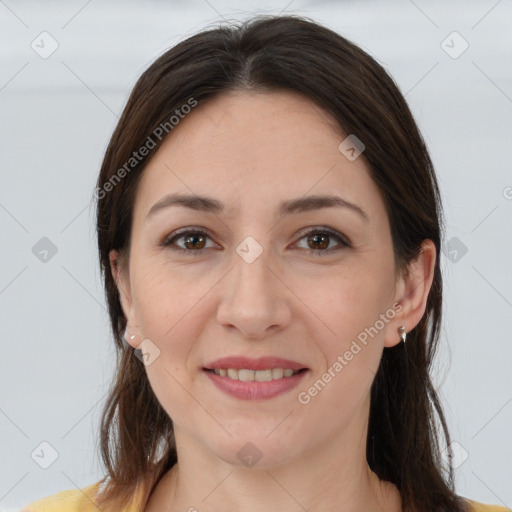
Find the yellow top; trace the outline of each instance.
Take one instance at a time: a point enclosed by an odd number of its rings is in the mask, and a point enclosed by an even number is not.
[[[44,497],[25,506],[20,512],[98,512],[99,510],[96,506],[94,500],[101,481],[95,483],[81,489],[65,490],[49,496]],[[134,494],[134,499],[128,507],[118,512],[142,512],[141,508],[141,497],[138,489]]]
[[[96,483],[81,489],[67,490],[55,494],[38,500],[26,506],[19,512],[99,512],[93,501],[99,482]],[[487,505],[465,498],[471,506],[470,512],[512,512],[512,510],[498,505]],[[119,512],[142,512],[137,491],[134,495],[134,500],[130,506]]]

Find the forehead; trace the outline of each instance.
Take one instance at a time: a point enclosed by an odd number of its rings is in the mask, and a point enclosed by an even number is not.
[[[287,199],[316,194],[338,193],[349,201],[367,204],[369,210],[379,208],[379,191],[370,176],[363,157],[350,161],[337,148],[346,135],[330,114],[303,96],[292,92],[253,93],[231,92],[214,98],[196,107],[174,127],[144,171],[137,195],[138,209],[146,215],[151,206],[164,195],[173,192],[214,196],[227,205],[226,214],[235,216],[245,208],[251,208],[255,213]]]

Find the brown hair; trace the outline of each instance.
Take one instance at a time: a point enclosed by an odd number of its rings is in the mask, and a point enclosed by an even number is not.
[[[122,338],[126,322],[110,267],[109,251],[117,249],[123,262],[128,260],[134,200],[139,179],[145,167],[172,128],[170,118],[192,100],[200,103],[228,91],[263,91],[283,90],[298,92],[331,114],[347,134],[355,134],[365,145],[363,157],[384,198],[390,223],[396,264],[402,271],[417,257],[423,240],[432,239],[439,256],[443,226],[440,195],[431,160],[422,137],[402,94],[384,68],[360,48],[335,32],[305,17],[264,15],[233,25],[206,30],[186,39],[164,53],[143,73],[134,88],[108,146],[97,182],[97,229],[99,256],[112,328],[118,355],[117,369],[101,420],[101,454],[108,473],[104,480],[106,487],[100,496],[102,509],[120,511],[130,500],[137,485],[144,488],[144,504],[160,479],[177,461],[172,421],[157,400],[149,384],[143,364]],[[384,349],[380,366],[372,384],[367,446],[367,460],[370,467],[381,479],[395,483],[401,495],[404,511],[432,512],[464,510],[463,500],[455,494],[453,468],[443,464],[435,419],[437,414],[448,447],[450,439],[444,415],[429,373],[438,342],[442,311],[442,281],[438,257],[424,317],[408,336],[407,343]],[[133,153],[151,140],[155,147],[139,161],[133,163]]]

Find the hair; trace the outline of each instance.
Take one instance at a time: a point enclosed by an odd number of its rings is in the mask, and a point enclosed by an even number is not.
[[[100,443],[102,459],[108,473],[101,482],[105,484],[99,496],[102,509],[119,511],[131,501],[135,488],[143,488],[144,505],[161,477],[178,461],[172,421],[153,394],[142,362],[122,338],[126,323],[117,287],[111,271],[109,251],[118,250],[121,264],[128,262],[134,201],[139,180],[145,167],[173,128],[168,121],[186,104],[199,103],[231,91],[252,92],[288,91],[298,93],[329,113],[347,134],[354,134],[366,145],[362,157],[384,200],[390,224],[396,268],[406,273],[408,266],[419,256],[423,240],[432,239],[439,256],[444,227],[440,194],[433,166],[426,145],[407,104],[394,81],[377,61],[355,44],[333,31],[307,18],[291,15],[281,16],[261,15],[245,21],[202,31],[184,40],[158,57],[136,82],[107,148],[97,182],[97,235],[99,258],[112,330],[117,350],[117,366],[101,418]],[[394,483],[400,492],[404,511],[433,512],[465,510],[464,501],[454,491],[454,471],[450,460],[442,457],[436,415],[449,448],[450,438],[442,408],[430,376],[430,370],[438,343],[442,316],[442,280],[439,257],[436,257],[433,280],[422,319],[408,335],[407,343],[384,349],[379,368],[372,384],[366,454],[369,467],[382,479]],[[152,149],[134,163],[133,153],[150,142],[154,143]]]

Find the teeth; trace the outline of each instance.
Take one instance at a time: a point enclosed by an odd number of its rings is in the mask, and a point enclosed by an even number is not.
[[[252,372],[254,373],[254,379],[255,381],[264,382],[272,380],[273,378],[272,370],[271,369],[267,369],[267,370],[256,371]]]
[[[282,378],[284,374],[284,370],[280,368],[274,368],[276,369],[272,369],[272,378],[275,379]]]
[[[260,372],[257,372],[245,369],[241,369],[237,371],[238,375],[238,380],[246,382],[249,381],[254,381],[255,379],[255,374]]]
[[[247,369],[230,369],[214,369],[213,371],[216,375],[225,376],[231,379],[246,382],[254,381],[263,382],[280,379],[284,377],[289,377],[300,372],[297,370],[279,368],[260,370],[256,371]]]

